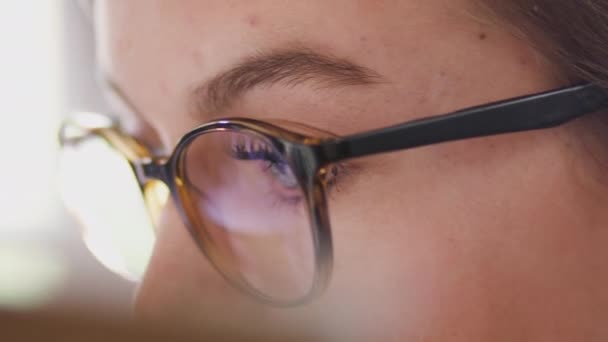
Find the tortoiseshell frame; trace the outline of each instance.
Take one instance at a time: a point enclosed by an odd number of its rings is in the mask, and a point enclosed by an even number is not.
[[[228,280],[239,288],[266,302],[279,306],[290,306],[304,303],[321,294],[329,282],[332,266],[332,238],[325,194],[325,174],[329,165],[348,159],[456,140],[554,127],[579,117],[608,107],[608,96],[601,88],[587,84],[502,101],[466,109],[449,114],[411,121],[399,125],[344,137],[332,138],[319,138],[301,134],[261,121],[245,118],[233,118],[215,121],[199,126],[184,136],[169,157],[150,156],[139,160],[129,159],[142,186],[151,180],[160,180],[168,186],[185,224],[203,252],[215,264],[208,237],[199,235],[200,230],[194,229],[190,205],[182,200],[185,189],[183,155],[190,143],[201,134],[222,131],[244,132],[264,137],[269,140],[290,164],[303,190],[308,207],[311,225],[316,267],[314,285],[307,295],[292,301],[278,301],[243,284],[226,275],[220,267],[216,267]],[[138,153],[144,157],[150,153]]]

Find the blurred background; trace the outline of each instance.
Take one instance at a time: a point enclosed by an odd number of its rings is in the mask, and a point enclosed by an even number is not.
[[[58,308],[64,310],[87,311],[111,315],[127,315],[132,296],[134,285],[106,270],[88,252],[81,239],[77,226],[62,207],[57,190],[57,165],[58,147],[56,132],[63,116],[74,110],[87,110],[104,111],[106,107],[95,84],[91,21],[73,0],[1,0],[0,5],[0,98],[0,181],[4,183],[0,190],[0,309],[19,310]]]

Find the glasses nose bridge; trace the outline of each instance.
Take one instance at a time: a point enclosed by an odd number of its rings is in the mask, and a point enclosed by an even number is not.
[[[142,185],[152,180],[157,180],[162,181],[165,185],[170,186],[169,158],[162,157],[160,158],[145,158],[141,160],[134,164],[136,174],[139,181]]]

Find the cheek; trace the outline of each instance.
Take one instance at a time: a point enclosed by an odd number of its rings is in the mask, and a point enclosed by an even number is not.
[[[170,204],[163,214],[162,222],[159,229],[157,242],[147,271],[143,281],[138,290],[135,303],[135,314],[143,319],[160,320],[179,326],[192,324],[189,320],[205,322],[208,318],[204,308],[216,298],[219,293],[232,291],[225,287],[223,281],[196,246],[174,206]]]
[[[197,332],[216,331],[237,333],[251,330],[262,331],[272,328],[284,312],[273,313],[274,309],[257,301],[237,290],[224,279],[208,260],[195,243],[187,229],[183,224],[176,208],[170,203],[164,214],[154,252],[144,279],[137,291],[134,308],[136,318]],[[242,327],[242,330],[234,327]]]
[[[495,332],[532,323],[550,324],[532,317],[545,317],[549,320],[565,319],[564,308],[579,310],[587,304],[578,294],[581,288],[598,288],[589,279],[594,273],[589,267],[602,260],[598,241],[605,241],[604,233],[591,234],[573,206],[579,194],[569,186],[567,161],[551,139],[536,140],[520,136],[445,145],[370,159],[368,164],[374,170],[332,197],[330,209],[335,248],[335,269],[331,292],[344,303],[351,299],[343,314],[354,321],[362,319],[353,313],[363,311],[382,318],[382,322],[394,329],[410,324],[418,329],[433,324],[444,329],[491,326]],[[509,327],[500,325],[508,317]],[[595,251],[592,258],[589,250]]]

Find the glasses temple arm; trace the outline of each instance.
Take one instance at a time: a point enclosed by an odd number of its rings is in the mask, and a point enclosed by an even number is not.
[[[586,114],[596,111],[608,106],[608,96],[605,91],[594,85],[586,84],[538,94],[527,96],[475,107],[452,113],[408,122],[395,126],[336,139],[325,143],[320,146],[324,161],[332,162],[379,153],[400,150],[456,140],[554,127]]]

